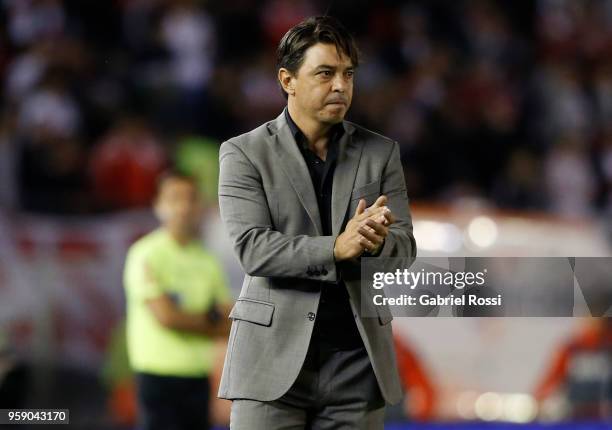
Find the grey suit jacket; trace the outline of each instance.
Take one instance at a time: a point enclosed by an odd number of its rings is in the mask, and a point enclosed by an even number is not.
[[[221,216],[246,274],[240,295],[230,314],[232,324],[219,393],[220,398],[268,401],[279,398],[291,387],[301,369],[309,344],[320,297],[321,281],[336,282],[341,279],[345,282],[358,329],[366,348],[382,394],[388,403],[395,404],[402,398],[391,331],[392,316],[387,308],[376,307],[369,315],[379,315],[375,318],[360,317],[362,301],[359,260],[336,265],[333,254],[334,242],[356,209],[359,199],[365,198],[369,207],[381,193],[388,197],[388,206],[397,217],[397,222],[392,225],[381,252],[380,257],[415,257],[416,249],[398,143],[347,121],[342,122],[346,132],[339,142],[340,150],[333,180],[332,201],[333,236],[323,236],[317,201],[307,166],[291,133],[283,112],[277,118],[247,133],[224,142],[220,151],[219,201]],[[374,307],[370,299],[363,304]]]

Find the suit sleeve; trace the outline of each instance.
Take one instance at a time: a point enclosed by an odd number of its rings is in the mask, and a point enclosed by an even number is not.
[[[416,242],[413,233],[412,217],[410,212],[404,175],[400,157],[399,145],[395,142],[383,173],[382,182],[382,194],[386,195],[388,199],[387,205],[398,220],[390,226],[388,235],[378,256],[384,258],[407,258],[412,259],[416,258],[417,251]]]
[[[230,140],[221,145],[220,156],[219,202],[221,218],[233,243],[236,252],[245,272],[252,276],[269,277],[288,277],[312,279],[322,281],[337,282],[337,275],[333,252],[335,240],[335,236],[325,236],[287,235],[273,229],[270,212],[260,174],[243,151]]]

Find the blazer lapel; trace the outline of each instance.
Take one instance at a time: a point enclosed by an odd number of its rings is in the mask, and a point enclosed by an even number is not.
[[[269,129],[272,134],[270,137],[271,144],[278,158],[278,163],[284,171],[316,229],[318,234],[322,235],[322,227],[318,204],[309,171],[305,161],[286,122],[284,110],[276,119],[269,124]]]
[[[332,196],[332,230],[334,235],[338,235],[344,222],[349,205],[352,192],[362,152],[362,146],[361,142],[352,136],[354,128],[350,123],[344,122],[345,132],[339,143],[339,152],[338,159],[334,174]]]

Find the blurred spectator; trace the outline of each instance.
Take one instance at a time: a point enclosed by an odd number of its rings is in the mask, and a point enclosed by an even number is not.
[[[545,162],[545,173],[551,207],[554,211],[562,215],[576,217],[590,215],[594,204],[596,193],[596,185],[593,167],[585,147],[586,143],[576,135],[568,135],[563,137],[549,153]]]
[[[57,138],[67,138],[74,137],[79,130],[81,118],[79,108],[75,100],[68,92],[65,73],[62,69],[54,69],[47,74],[39,89],[34,91],[23,99],[19,113],[18,124],[19,132],[35,141]]]
[[[209,429],[210,382],[208,376],[215,366],[218,355],[214,340],[226,338],[229,331],[229,313],[231,305],[231,296],[219,264],[202,246],[198,239],[202,208],[195,182],[192,178],[175,173],[168,173],[161,178],[155,204],[155,211],[161,223],[160,228],[146,235],[130,247],[125,264],[124,283],[127,301],[127,335],[128,355],[131,367],[136,372],[140,428],[144,430],[163,429]]]
[[[3,2],[8,14],[8,33],[13,43],[18,46],[24,46],[34,42],[61,35],[64,30],[66,19],[61,0],[8,0]]]
[[[256,127],[275,115],[284,108],[286,102],[280,91],[276,76],[276,70],[274,66],[276,60],[273,56],[273,51],[263,53],[254,59],[248,71],[243,73],[240,84],[243,95],[241,99],[241,110],[246,108],[249,113],[242,121],[250,127]]]
[[[586,135],[591,130],[593,114],[587,95],[574,64],[548,64],[538,72],[535,83],[538,94],[541,119],[540,126],[544,139],[556,139],[560,134],[575,133]]]
[[[127,117],[105,135],[91,152],[90,168],[93,184],[93,192],[101,209],[140,208],[146,207],[154,197],[157,177],[167,165],[166,154],[160,141],[143,120],[135,117]]]
[[[174,83],[180,88],[187,90],[201,90],[206,86],[212,74],[213,65],[212,61],[214,53],[214,33],[213,22],[208,15],[191,0],[175,0],[169,10],[163,17],[161,23],[161,35],[165,48],[170,52],[171,58],[170,68]]]
[[[48,44],[44,41],[33,45],[21,55],[15,57],[12,62],[8,65],[6,72],[5,87],[7,98],[12,101],[18,103],[34,89],[39,84],[43,77],[47,67],[47,52]]]

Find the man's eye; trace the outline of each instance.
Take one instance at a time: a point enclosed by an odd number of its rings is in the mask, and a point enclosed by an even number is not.
[[[321,71],[319,74],[324,76],[327,77],[331,76],[331,72],[329,71]]]
[[[347,71],[346,74],[349,77],[353,77],[354,75],[354,71]]]

